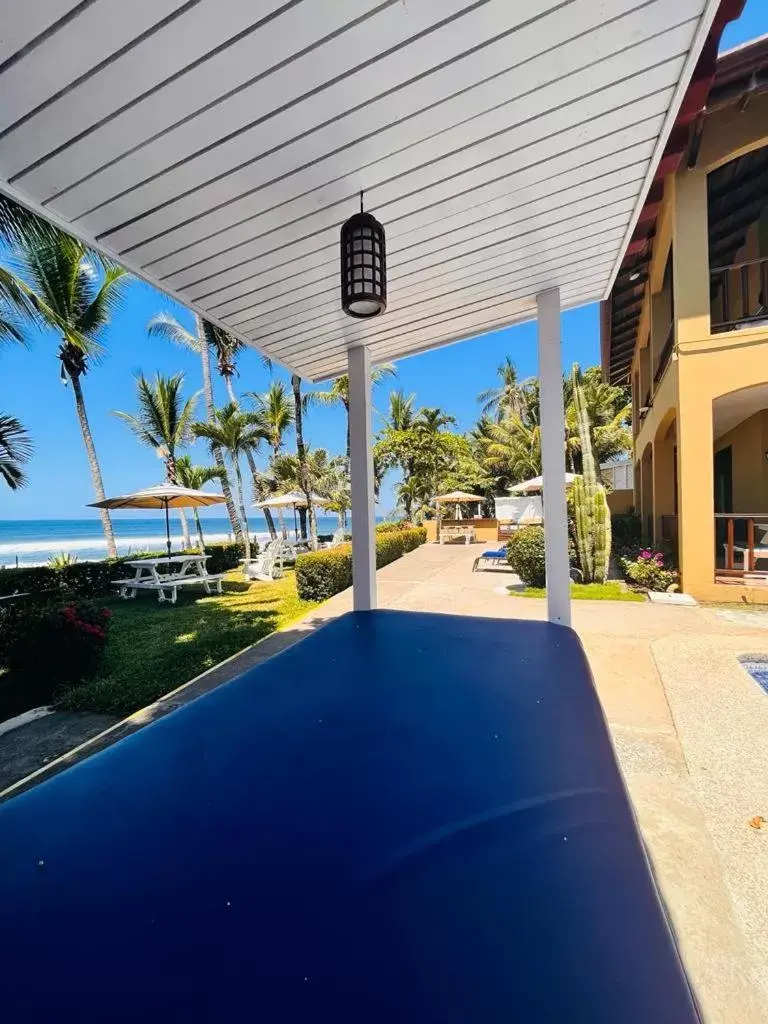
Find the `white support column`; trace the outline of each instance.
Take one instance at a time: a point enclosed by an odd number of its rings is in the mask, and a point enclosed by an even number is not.
[[[546,588],[548,620],[569,627],[571,620],[570,597],[570,576],[565,477],[565,424],[562,382],[560,306],[559,287],[537,294],[541,437],[543,480],[543,496],[546,554]]]
[[[375,551],[375,517],[370,359],[367,347],[361,346],[348,349],[351,499],[353,586],[353,606],[355,611],[375,609],[377,605]]]

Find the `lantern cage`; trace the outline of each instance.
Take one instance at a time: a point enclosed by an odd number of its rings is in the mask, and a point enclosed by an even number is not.
[[[386,248],[384,227],[370,214],[361,210],[344,223],[341,229],[341,297],[343,310],[352,317],[366,319],[376,316],[385,311],[387,294],[386,281]]]

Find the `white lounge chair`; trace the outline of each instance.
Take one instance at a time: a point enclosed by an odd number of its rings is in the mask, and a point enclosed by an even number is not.
[[[282,565],[284,549],[282,540],[278,539],[267,543],[262,552],[254,559],[244,564],[244,573],[249,579],[267,581],[271,581],[279,578],[283,575]]]

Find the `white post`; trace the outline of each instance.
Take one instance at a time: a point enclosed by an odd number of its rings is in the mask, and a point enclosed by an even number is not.
[[[541,437],[543,481],[543,498],[546,552],[546,589],[548,618],[551,622],[569,626],[571,621],[570,598],[570,576],[565,476],[565,424],[562,382],[560,309],[560,295],[558,287],[537,294]]]
[[[370,360],[367,347],[361,346],[348,349],[350,450],[351,514],[352,528],[353,606],[355,611],[375,609],[377,605],[375,550],[375,517]]]

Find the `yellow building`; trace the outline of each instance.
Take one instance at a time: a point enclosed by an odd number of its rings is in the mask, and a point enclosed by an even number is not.
[[[604,369],[610,380],[631,382],[633,403],[635,499],[648,543],[669,542],[677,552],[684,591],[704,600],[768,600],[768,36],[721,55],[709,80],[699,84],[698,100],[682,111],[609,299],[602,306],[602,352]]]

